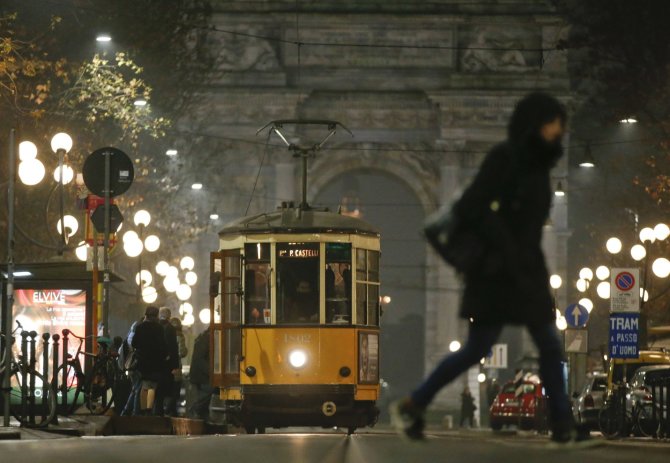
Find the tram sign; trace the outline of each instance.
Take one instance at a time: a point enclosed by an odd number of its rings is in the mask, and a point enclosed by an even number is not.
[[[635,268],[616,268],[611,270],[611,276],[610,313],[639,313],[640,309],[639,269]]]
[[[609,350],[610,358],[619,358],[623,359],[639,357],[639,313],[617,313],[610,315],[609,338]]]

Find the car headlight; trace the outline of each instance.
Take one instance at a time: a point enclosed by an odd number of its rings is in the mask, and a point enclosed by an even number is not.
[[[301,350],[294,350],[289,353],[288,359],[291,366],[297,369],[302,368],[307,362],[307,356],[305,352]]]

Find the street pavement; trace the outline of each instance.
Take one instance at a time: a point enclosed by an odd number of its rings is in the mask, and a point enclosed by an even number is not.
[[[31,463],[75,461],[105,463],[122,462],[145,463],[191,463],[224,462],[301,463],[305,462],[332,463],[456,462],[499,463],[513,462],[572,463],[629,462],[644,459],[645,463],[666,462],[670,451],[670,444],[647,441],[631,443],[603,442],[602,446],[583,450],[549,449],[547,438],[541,437],[495,434],[488,432],[455,432],[431,434],[425,443],[408,443],[388,431],[367,432],[348,437],[342,433],[321,431],[312,433],[272,433],[264,435],[229,435],[194,437],[162,436],[130,436],[42,439],[0,442],[0,462]]]

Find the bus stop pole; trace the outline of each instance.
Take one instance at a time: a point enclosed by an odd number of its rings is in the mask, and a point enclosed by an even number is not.
[[[8,211],[7,274],[6,298],[5,311],[3,323],[3,331],[5,338],[4,368],[3,383],[2,387],[5,392],[3,424],[5,428],[10,426],[10,387],[12,347],[11,337],[12,333],[14,293],[14,248],[15,180],[16,158],[15,135],[15,129],[11,129],[9,134],[8,157],[8,174],[9,178],[8,187]]]

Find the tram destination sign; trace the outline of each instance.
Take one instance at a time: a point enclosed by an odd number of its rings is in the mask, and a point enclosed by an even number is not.
[[[277,246],[277,254],[279,258],[319,258],[319,243],[288,243],[284,244],[280,242]]]

